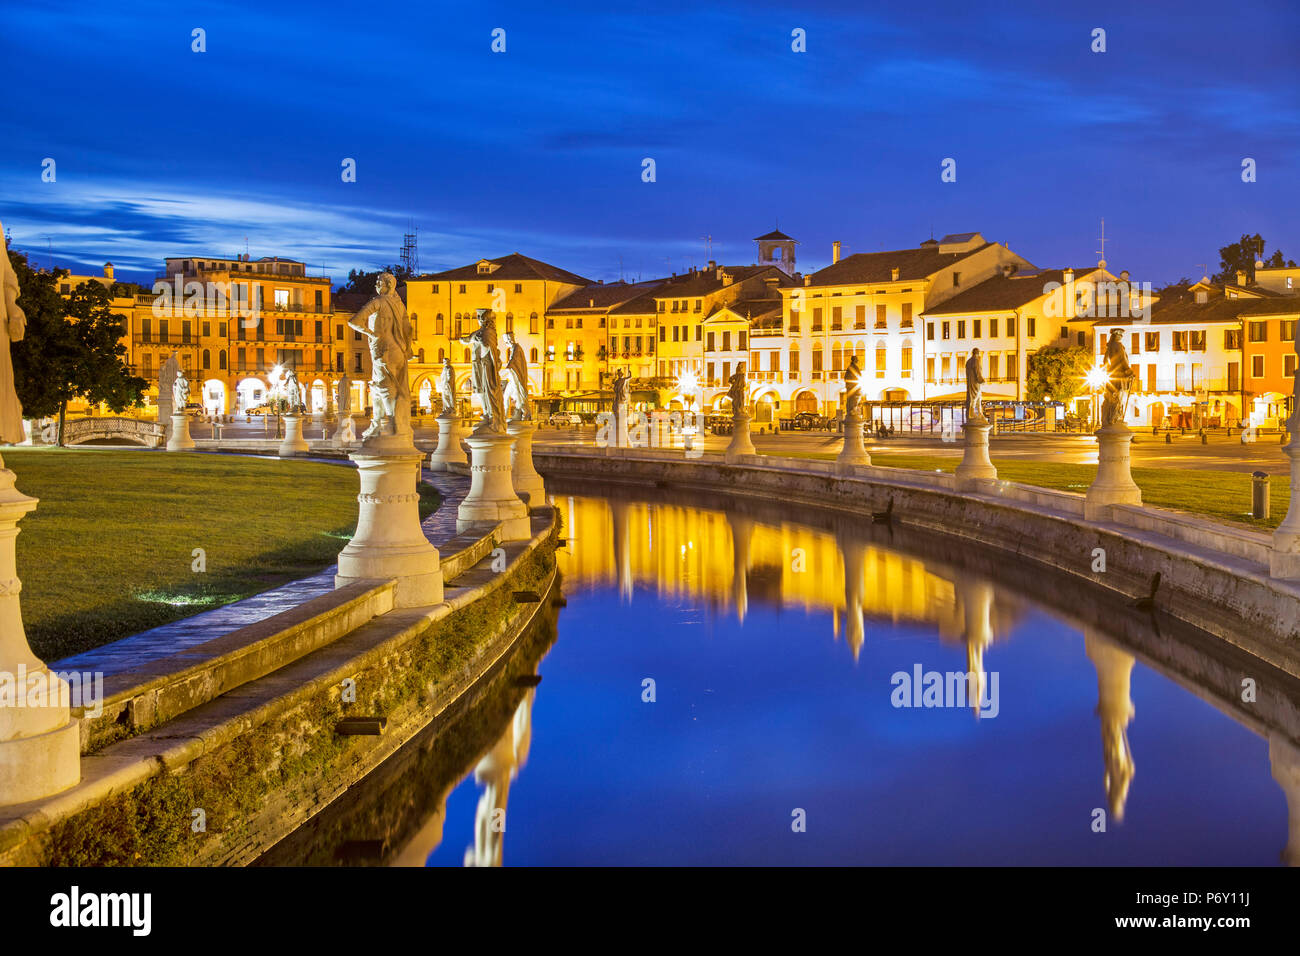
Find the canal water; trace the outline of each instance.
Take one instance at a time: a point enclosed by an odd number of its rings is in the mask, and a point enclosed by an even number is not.
[[[1300,690],[1294,681],[1165,616],[1133,607],[1088,585],[944,538],[849,515],[642,489],[551,488],[567,537],[557,557],[565,606],[554,610],[494,690],[453,725],[434,729],[372,784],[368,781],[270,862],[462,865],[597,864],[1153,864],[1275,865],[1300,854]],[[1245,677],[1256,681],[1258,700],[1240,701]]]

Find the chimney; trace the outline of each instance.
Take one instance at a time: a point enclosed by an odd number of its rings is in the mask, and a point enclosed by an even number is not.
[[[1236,274],[1237,284],[1239,286],[1246,286],[1246,272],[1243,270],[1237,270]]]
[[[891,270],[891,281],[898,281],[900,274],[900,267],[893,267]]]
[[[717,265],[715,260],[708,260],[708,270],[712,271],[716,270],[716,265]]]
[[[804,278],[804,286],[811,286],[811,282],[812,276],[807,274]]]
[[[1075,275],[1073,268],[1068,267],[1063,270],[1063,284],[1068,285],[1074,282]]]
[[[838,263],[840,261],[841,253],[841,241],[837,240],[833,242],[832,249],[832,264]]]

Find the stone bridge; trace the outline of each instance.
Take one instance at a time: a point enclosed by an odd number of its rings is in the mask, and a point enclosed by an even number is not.
[[[165,440],[164,427],[157,422],[121,417],[88,417],[84,418],[67,419],[64,424],[64,445],[70,445],[98,441],[128,442],[153,447],[160,447]]]

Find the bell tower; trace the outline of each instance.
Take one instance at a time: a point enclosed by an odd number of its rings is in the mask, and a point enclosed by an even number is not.
[[[754,239],[758,244],[758,266],[775,265],[788,275],[793,275],[795,270],[795,248],[797,241],[777,229],[767,234]]]

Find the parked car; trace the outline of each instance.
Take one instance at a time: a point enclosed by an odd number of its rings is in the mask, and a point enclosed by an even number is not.
[[[572,427],[581,424],[579,417],[573,414],[560,412],[551,415],[548,422],[551,426],[558,427]]]
[[[272,406],[268,404],[262,404],[247,410],[246,413],[252,415],[274,414],[274,410]]]
[[[203,413],[204,409],[201,403],[192,402],[185,404],[184,411],[187,413]]]
[[[781,421],[781,428],[786,429],[809,430],[821,430],[829,427],[829,423],[826,417],[813,412],[806,411],[797,413],[792,419],[785,419]]]

